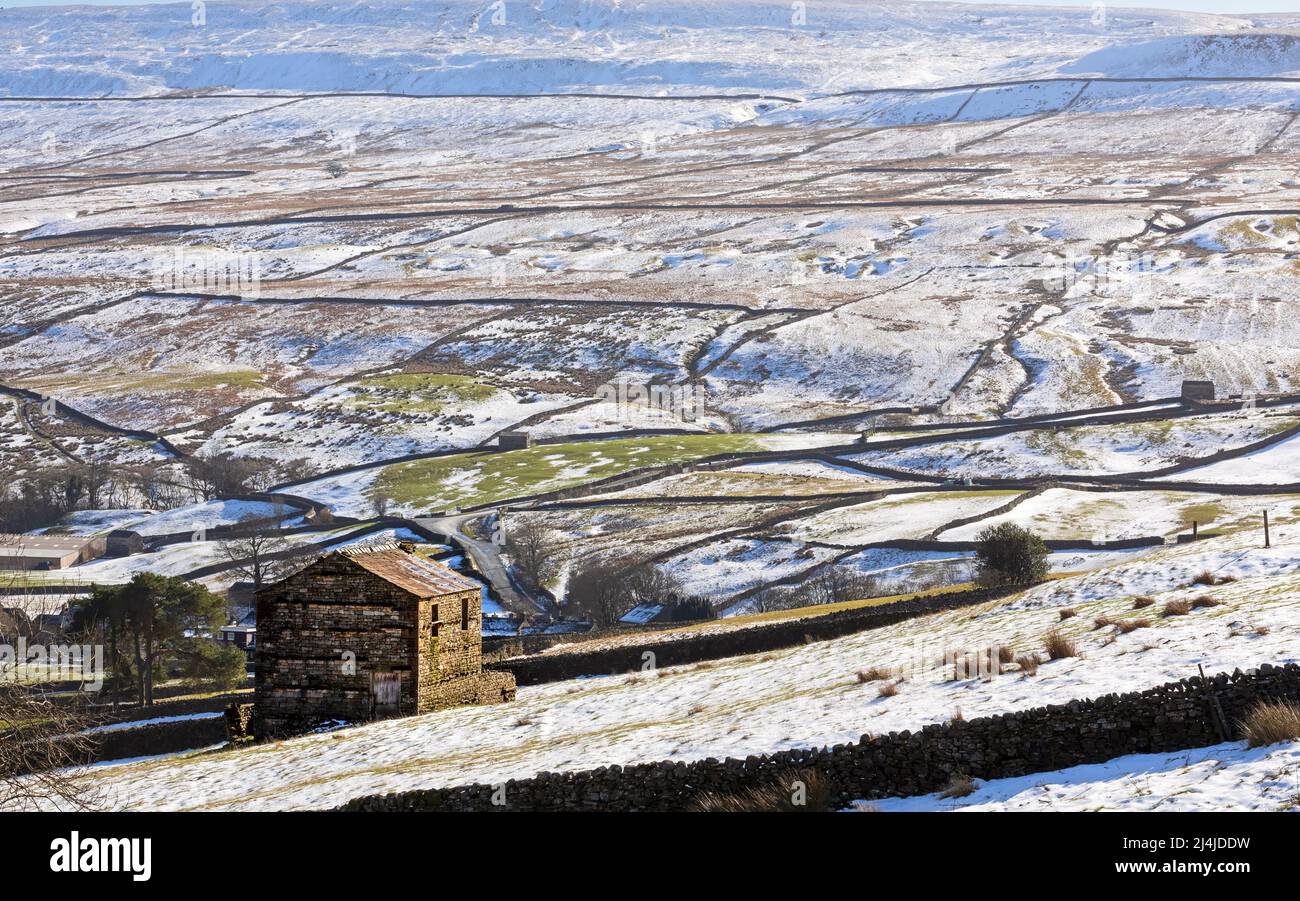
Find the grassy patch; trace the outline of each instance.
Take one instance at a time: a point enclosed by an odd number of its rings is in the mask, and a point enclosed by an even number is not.
[[[353,394],[343,403],[346,408],[397,414],[438,414],[450,409],[487,402],[499,392],[496,387],[469,376],[428,373],[398,373],[361,379],[351,387]]]
[[[639,468],[687,461],[720,454],[764,449],[759,435],[708,434],[608,440],[539,446],[505,453],[458,455],[395,465],[383,470],[371,491],[382,492],[396,503],[408,507],[432,509],[478,505],[584,484]]]

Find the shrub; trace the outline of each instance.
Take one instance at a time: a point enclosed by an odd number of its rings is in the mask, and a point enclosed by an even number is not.
[[[686,808],[694,812],[724,812],[746,813],[769,812],[830,812],[832,808],[830,783],[819,771],[804,769],[780,775],[775,782],[766,785],[744,788],[732,793],[705,793],[697,797]]]
[[[1045,649],[1051,661],[1077,656],[1077,648],[1073,641],[1057,631],[1053,631],[1044,637]]]
[[[936,796],[941,799],[949,799],[965,797],[973,793],[977,789],[974,783],[969,777],[962,775],[954,775],[943,789]]]
[[[1072,608],[1063,608],[1058,611],[1059,615],[1059,620],[1062,621],[1073,617],[1076,615],[1076,611]]]
[[[878,691],[878,695],[881,697],[892,697],[900,693],[896,683],[891,682],[887,682],[879,686]]]
[[[1167,617],[1185,615],[1189,613],[1191,609],[1191,603],[1186,600],[1178,599],[1167,602],[1164,606],[1162,612],[1162,616]]]
[[[1293,702],[1283,701],[1272,702],[1262,701],[1251,708],[1244,720],[1239,723],[1240,730],[1250,748],[1285,742],[1300,741],[1300,705]]]
[[[1032,676],[1036,675],[1040,661],[1037,654],[1029,654],[1017,657],[1016,662],[1019,667],[1021,672],[1028,676]]]
[[[980,581],[992,585],[1029,583],[1043,580],[1048,574],[1048,549],[1038,535],[1011,522],[983,529],[977,536],[976,560]]]
[[[1155,598],[1146,595],[1135,598],[1133,605],[1134,609],[1143,609],[1151,606],[1155,604]]]

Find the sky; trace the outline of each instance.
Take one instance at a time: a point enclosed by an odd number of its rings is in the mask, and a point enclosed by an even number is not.
[[[1106,0],[1106,5],[1112,8],[1149,8],[1172,9],[1197,12],[1250,14],[1274,12],[1300,12],[1300,0]],[[136,5],[154,2],[188,2],[188,0],[79,0],[75,2],[59,2],[55,0],[0,0],[0,8],[41,6],[96,5]],[[972,2],[978,5],[1015,5],[1073,7],[1089,7],[1093,5],[1093,0],[979,0],[960,0],[960,2]]]

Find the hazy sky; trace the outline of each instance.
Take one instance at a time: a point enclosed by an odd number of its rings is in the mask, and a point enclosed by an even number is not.
[[[1107,5],[1113,8],[1129,7],[1134,8],[1157,8],[1219,13],[1300,12],[1300,0],[1107,0]],[[80,0],[76,3],[53,0],[0,0],[0,8],[34,6],[59,6],[84,4],[95,5],[135,5],[152,2],[178,2],[178,0]],[[1092,6],[1091,0],[995,0],[1003,4],[1043,6]],[[959,0],[986,5],[994,5],[984,0]]]

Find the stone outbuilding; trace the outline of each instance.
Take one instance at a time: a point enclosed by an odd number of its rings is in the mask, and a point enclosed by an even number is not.
[[[106,556],[119,558],[145,552],[145,541],[142,535],[136,531],[125,529],[116,529],[108,533],[106,540]]]
[[[1216,392],[1214,382],[1209,380],[1200,380],[1184,379],[1181,385],[1180,398],[1185,401],[1194,401],[1211,402],[1216,399]]]
[[[255,672],[255,730],[258,737],[286,736],[331,721],[357,722],[390,716],[411,715],[454,706],[495,703],[515,699],[515,681],[509,673],[481,670],[482,585],[418,554],[412,545],[385,544],[360,546],[332,552],[295,574],[257,593]]]
[[[517,450],[532,448],[532,438],[530,434],[520,431],[505,431],[500,434],[497,440],[498,448],[502,450]]]

